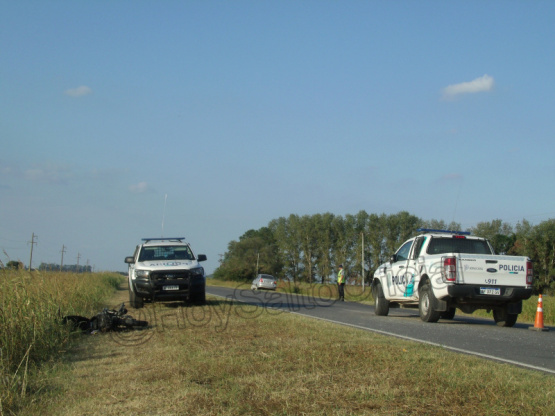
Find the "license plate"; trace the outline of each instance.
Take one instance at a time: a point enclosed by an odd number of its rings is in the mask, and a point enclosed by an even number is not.
[[[178,290],[179,290],[179,286],[177,285],[166,285],[168,286],[163,286],[163,290],[167,291]]]
[[[501,295],[501,293],[500,288],[480,288],[480,294],[487,295]]]

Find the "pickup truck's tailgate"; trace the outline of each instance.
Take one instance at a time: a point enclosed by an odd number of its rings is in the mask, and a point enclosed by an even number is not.
[[[527,261],[527,257],[494,255],[458,254],[457,283],[493,286],[526,286]]]

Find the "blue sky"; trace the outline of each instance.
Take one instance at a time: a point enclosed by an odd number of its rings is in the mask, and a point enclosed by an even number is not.
[[[31,234],[39,235],[33,253],[33,264],[60,261],[62,245],[66,247],[64,264],[88,263],[98,270],[127,270],[123,261],[143,236],[185,236],[197,253],[207,253],[206,269],[211,274],[230,241],[279,217],[330,212],[339,215],[367,212],[391,214],[405,210],[424,219],[453,220],[467,227],[498,218],[513,224],[525,218],[535,224],[555,216],[555,112],[555,28],[555,1],[110,1],[0,1],[0,246],[11,258],[29,262]]]

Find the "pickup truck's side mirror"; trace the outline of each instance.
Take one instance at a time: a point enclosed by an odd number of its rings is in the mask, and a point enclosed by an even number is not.
[[[397,261],[397,257],[395,254],[391,256],[389,261],[391,262],[389,263],[395,263]]]
[[[125,263],[129,264],[133,264],[134,262],[134,257],[132,256],[128,257],[125,257]]]
[[[204,254],[200,254],[198,255],[197,256],[197,261],[202,262],[202,261],[206,261],[207,260],[207,256]]]

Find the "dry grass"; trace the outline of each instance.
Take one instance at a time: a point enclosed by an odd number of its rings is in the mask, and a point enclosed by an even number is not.
[[[69,329],[61,324],[62,315],[77,315],[92,316],[102,300],[113,294],[121,279],[114,275],[104,274],[80,274],[47,272],[43,273],[12,270],[0,271],[0,414],[16,409],[20,402],[25,400],[34,376],[41,364],[58,356],[70,339]]]
[[[446,351],[441,348],[403,341],[294,315],[232,303],[226,300],[210,298],[207,305],[190,307],[177,304],[151,304],[140,311],[129,310],[135,317],[148,319],[152,325],[150,329],[120,336],[107,334],[85,337],[80,345],[65,356],[66,364],[53,367],[42,390],[35,394],[33,403],[21,413],[28,415],[56,414],[73,415],[466,415],[555,415],[555,377]],[[112,304],[126,300],[127,292],[121,292]]]

